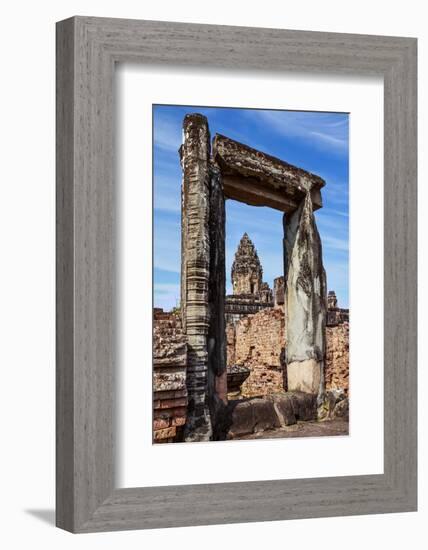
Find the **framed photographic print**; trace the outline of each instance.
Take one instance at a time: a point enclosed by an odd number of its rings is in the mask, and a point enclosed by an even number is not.
[[[416,510],[416,39],[370,36],[158,22],[73,17],[57,25],[57,526],[75,532],[83,532],[407,511]]]

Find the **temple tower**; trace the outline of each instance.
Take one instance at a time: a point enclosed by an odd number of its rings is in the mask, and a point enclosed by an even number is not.
[[[337,308],[337,298],[334,290],[330,290],[328,293],[328,298],[327,296],[328,304],[328,309],[333,309]]]
[[[241,239],[237,249],[232,267],[232,273],[233,295],[243,295],[248,294],[255,295],[259,295],[262,288],[262,282],[263,270],[255,247],[246,232]]]

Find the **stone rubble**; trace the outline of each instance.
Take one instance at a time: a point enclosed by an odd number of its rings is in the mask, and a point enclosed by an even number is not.
[[[175,442],[181,439],[183,430],[186,420],[188,401],[188,395],[186,385],[187,353],[187,342],[182,330],[180,315],[173,313],[166,313],[159,309],[155,309],[154,314],[153,347],[153,439],[155,443]]]
[[[228,406],[230,418],[227,435],[227,439],[234,439],[249,434],[265,431],[273,430],[295,424],[299,421],[307,421],[317,419],[317,414],[316,395],[300,392],[287,392],[289,393],[271,395],[263,398],[255,398],[246,400],[230,401]]]

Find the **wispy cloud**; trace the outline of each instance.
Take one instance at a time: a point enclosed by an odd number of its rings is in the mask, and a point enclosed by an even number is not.
[[[325,235],[325,233],[322,237],[322,242],[323,248],[329,248],[333,250],[339,251],[348,252],[349,248],[349,243],[348,239],[343,239],[334,237],[330,235]]]
[[[328,208],[323,208],[323,209],[320,213],[322,212],[324,215],[324,213],[328,215],[344,217],[345,218],[349,218],[349,214],[347,211],[343,210]]]
[[[167,116],[159,116],[155,122],[153,135],[155,147],[177,153],[182,141],[181,126],[175,123],[174,119]]]
[[[303,112],[281,111],[261,111],[257,113],[257,120],[268,126],[270,130],[280,135],[287,137],[293,137],[312,141],[313,144],[341,153],[347,153],[348,147],[348,118],[342,115],[338,120],[338,115],[329,113],[311,113],[311,116]]]
[[[178,214],[181,212],[181,178],[174,173],[172,173],[168,176],[155,176],[155,182],[154,205],[155,210],[168,212]]]
[[[159,107],[154,110],[154,229],[155,305],[169,310],[176,305],[179,298],[181,231],[180,227],[181,192],[181,170],[178,157],[178,149],[181,143],[181,128],[184,115],[189,112],[200,112],[208,117],[212,136],[217,132],[272,154],[321,175],[327,183],[323,190],[324,207],[315,213],[323,245],[324,264],[327,271],[329,289],[334,289],[342,306],[346,307],[348,300],[348,210],[349,204],[348,181],[348,123],[346,115],[324,113],[223,109],[213,109],[198,107]],[[231,293],[230,270],[234,255],[243,232],[247,231],[256,246],[264,271],[264,280],[272,285],[274,278],[282,274],[283,266],[282,237],[282,213],[268,208],[257,208],[229,200],[226,203],[226,272],[227,290]]]
[[[180,217],[175,215],[170,215],[155,211],[154,226],[154,267],[161,270],[173,273],[180,273],[181,251],[181,238]]]

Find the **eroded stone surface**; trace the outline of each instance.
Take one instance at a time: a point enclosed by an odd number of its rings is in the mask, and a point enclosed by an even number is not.
[[[153,340],[153,438],[156,443],[176,441],[182,437],[182,427],[185,423],[188,400],[187,399],[186,374],[187,362],[187,340],[182,330],[181,319],[179,315],[172,313],[165,313],[161,310],[155,310],[154,317]]]
[[[326,330],[327,351],[326,352],[325,384],[326,390],[335,389],[343,389],[347,395],[349,391],[349,323],[346,322],[335,326],[328,326]]]
[[[244,317],[236,323],[227,325],[228,363],[229,368],[235,365],[246,367],[250,369],[250,374],[241,387],[241,394],[246,397],[260,396],[284,391],[285,348],[285,321],[283,311],[279,309],[269,308],[252,315]]]
[[[192,114],[185,117],[183,125],[184,141],[180,151],[183,174],[182,191],[182,241],[181,306],[188,347],[187,385],[188,393],[188,412],[184,438],[189,441],[197,441],[210,440],[212,433],[212,428],[207,396],[208,380],[208,343],[207,338],[210,318],[208,297],[209,287],[210,244],[209,223],[210,183],[210,136],[206,117],[198,114]]]
[[[284,376],[284,390],[287,386],[285,364],[281,356],[285,351],[286,343],[284,333],[285,320],[283,310],[270,308],[260,313],[243,318],[238,324],[229,323],[226,327],[227,345],[227,361],[228,369],[237,364],[247,365],[251,372],[251,378],[244,390],[245,397],[280,392]],[[349,323],[345,323],[334,327],[327,327],[326,336],[325,390],[335,389],[344,390],[347,396],[349,389]],[[255,340],[254,349],[251,348],[253,339]]]
[[[286,212],[293,212],[305,197],[306,193],[311,191],[315,209],[322,206],[320,190],[325,184],[322,178],[270,155],[257,150],[224,136],[217,134],[213,142],[213,155],[223,173],[225,195],[230,198],[258,206],[268,206]]]
[[[263,270],[256,248],[247,233],[244,233],[239,243],[232,266],[231,275],[233,294],[226,296],[225,306],[226,320],[228,323],[237,321],[244,316],[256,313],[261,310],[273,306],[273,298],[272,291],[267,283],[263,281]]]
[[[287,364],[287,375],[288,387],[292,390],[305,392],[314,394],[318,394],[320,388],[322,371],[322,362],[315,359],[307,359],[302,361],[294,361]]]
[[[343,389],[332,389],[326,391],[323,396],[322,402],[318,409],[318,420],[326,420],[334,418],[342,418],[348,421],[349,417],[349,399]]]
[[[287,346],[286,352],[288,369],[288,389],[314,392],[321,395],[324,389],[325,334],[327,297],[326,284],[326,276],[322,260],[322,247],[313,212],[311,196],[308,192],[306,197],[297,210],[291,215],[286,216],[286,226],[285,242],[287,258],[287,270],[286,274],[287,288],[287,326],[286,330]],[[299,377],[299,363],[301,368]]]
[[[183,173],[182,196],[182,250],[181,305],[183,328],[187,338],[187,381],[188,401],[185,437],[187,441],[201,441],[219,437],[225,425],[217,412],[224,412],[226,385],[224,361],[226,347],[223,309],[224,301],[224,198],[228,197],[259,206],[270,206],[286,212],[284,248],[285,286],[288,294],[282,309],[279,291],[276,311],[286,310],[289,319],[287,336],[280,332],[283,344],[288,343],[288,362],[293,372],[291,389],[303,389],[311,396],[318,384],[318,395],[323,391],[323,364],[325,356],[325,274],[322,264],[321,245],[312,210],[322,206],[320,190],[325,181],[313,174],[223,136],[216,136],[211,157],[208,124],[204,115],[192,114],[185,117],[183,127],[184,141],[180,150]],[[257,273],[248,279],[249,292],[238,297],[258,294],[259,301],[273,306],[272,293]],[[254,419],[261,415],[254,426],[267,424],[268,411],[277,410],[270,399],[268,403],[251,406]],[[281,382],[284,389],[284,352],[279,353]],[[213,423],[222,425],[221,429],[213,430]],[[246,301],[238,307],[249,307]],[[320,379],[317,383],[317,367]],[[268,371],[260,376],[268,377]],[[239,286],[245,282],[241,277]]]
[[[294,424],[298,421],[307,421],[316,419],[317,415],[316,400],[316,396],[301,392],[290,392],[286,393],[270,395],[263,398],[255,398],[237,401],[230,401],[228,407],[227,413],[229,417],[227,432],[227,439],[239,438],[245,435],[273,430],[286,427]]]

